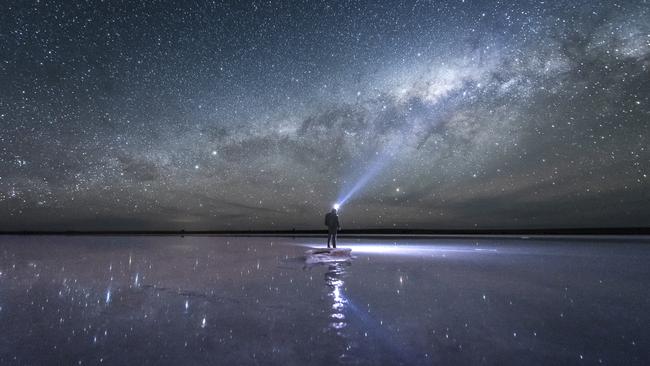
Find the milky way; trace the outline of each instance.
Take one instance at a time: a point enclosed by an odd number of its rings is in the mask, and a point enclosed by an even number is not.
[[[5,230],[296,229],[321,228],[323,213],[367,173],[372,176],[341,209],[342,228],[464,228],[629,227],[650,225],[648,134],[650,130],[650,5],[646,1],[496,2],[480,1],[430,2],[261,2],[230,4],[218,2],[86,2],[8,1],[0,8],[0,225]]]

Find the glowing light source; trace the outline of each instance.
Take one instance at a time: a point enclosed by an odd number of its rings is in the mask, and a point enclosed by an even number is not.
[[[339,203],[335,203],[333,206],[334,209],[338,210],[340,208],[340,204]]]

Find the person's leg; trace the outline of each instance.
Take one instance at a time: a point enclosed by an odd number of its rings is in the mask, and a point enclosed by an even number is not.
[[[328,232],[327,243],[327,248],[330,248],[331,235],[332,234]]]
[[[332,234],[332,238],[333,248],[336,248],[336,244],[337,232],[335,232]]]

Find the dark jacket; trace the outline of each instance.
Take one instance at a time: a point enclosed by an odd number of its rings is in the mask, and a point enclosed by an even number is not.
[[[326,214],[325,219],[325,224],[329,229],[331,231],[339,230],[340,226],[338,215],[335,213],[330,212]]]

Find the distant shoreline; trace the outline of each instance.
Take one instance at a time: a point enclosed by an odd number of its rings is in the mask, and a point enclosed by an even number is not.
[[[554,229],[514,229],[444,230],[404,229],[366,229],[344,230],[338,233],[340,237],[352,237],[410,238],[485,236],[575,236],[594,235],[599,236],[610,235],[637,236],[650,235],[650,228],[558,228]],[[0,235],[57,235],[80,236],[86,235],[91,236],[95,235],[108,236],[114,235],[119,236],[129,235],[180,236],[254,236],[267,237],[272,236],[295,237],[315,237],[326,236],[326,230],[242,230],[222,231],[200,230],[145,230],[141,231],[127,230],[47,231],[14,230],[16,231],[0,231]]]

